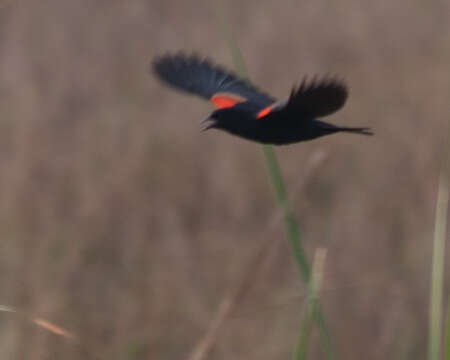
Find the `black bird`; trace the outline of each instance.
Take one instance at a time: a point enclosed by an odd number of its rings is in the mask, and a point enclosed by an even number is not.
[[[195,55],[186,55],[180,53],[172,55],[166,55],[155,59],[151,65],[158,77],[173,87],[209,99],[218,109],[214,110],[204,121],[211,121],[203,130],[214,128],[222,129],[232,134],[258,142],[278,145],[287,144],[308,140],[338,132],[347,132],[365,135],[372,135],[370,128],[362,127],[343,127],[324,122],[317,119],[331,114],[343,107],[348,95],[348,90],[343,82],[335,78],[326,77],[321,80],[315,78],[311,81],[304,80],[299,87],[293,88],[288,99],[278,102],[270,96],[259,90],[249,82],[230,72],[218,66],[214,65],[207,59],[202,59]]]

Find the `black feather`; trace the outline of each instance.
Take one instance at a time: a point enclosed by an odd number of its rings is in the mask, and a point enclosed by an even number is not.
[[[325,78],[319,81],[315,75],[312,80],[308,82],[306,78],[302,81],[300,87],[292,89],[290,96],[286,105],[286,110],[293,111],[307,115],[312,118],[326,116],[331,114],[342,108],[345,103],[348,96],[348,91],[344,82],[335,78]]]
[[[250,101],[257,103],[262,107],[269,105],[275,101],[273,98],[257,89],[256,87],[233,73],[213,64],[210,60],[201,58],[196,55],[186,55],[182,53],[173,54],[169,54],[155,59],[152,63],[152,68],[158,77],[173,87],[209,99],[215,94],[220,93],[231,93]]]

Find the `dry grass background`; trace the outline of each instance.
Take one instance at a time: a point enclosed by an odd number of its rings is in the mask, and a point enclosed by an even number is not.
[[[292,355],[302,317],[304,293],[276,207],[259,147],[220,132],[199,133],[199,122],[209,110],[209,105],[196,98],[181,96],[167,89],[147,73],[149,60],[157,54],[180,49],[195,50],[231,67],[231,61],[218,21],[214,2],[62,0],[22,1],[8,1],[0,11],[0,303],[20,307],[66,327],[83,339],[84,349],[6,314],[0,315],[0,358],[13,359],[185,359],[208,326],[219,302],[237,279],[247,258],[267,236],[277,239],[234,314],[222,330],[210,359],[286,359]],[[449,1],[313,1],[229,1],[229,19],[254,81],[279,97],[287,96],[291,86],[306,74],[336,73],[346,78],[352,93],[346,108],[332,118],[340,124],[373,126],[375,138],[337,135],[311,142],[277,149],[310,258],[318,245],[328,249],[321,299],[340,359],[421,359],[425,357],[432,233],[438,171],[448,115],[450,47]],[[324,358],[315,335],[311,359]],[[322,160],[311,168],[319,156]]]

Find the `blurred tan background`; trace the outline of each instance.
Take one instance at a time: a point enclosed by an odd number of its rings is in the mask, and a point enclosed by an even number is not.
[[[6,313],[0,314],[0,359],[185,359],[206,331],[219,304],[242,275],[246,262],[267,238],[275,239],[233,313],[221,329],[209,359],[287,359],[292,356],[304,311],[304,291],[265,170],[261,146],[218,132],[201,133],[199,122],[211,109],[209,103],[171,91],[148,74],[149,60],[158,54],[181,49],[199,52],[230,68],[233,64],[218,20],[216,2],[60,0],[6,1],[0,11],[0,304],[14,306],[63,326],[81,339],[82,347]],[[449,116],[450,1],[252,1],[228,1],[227,15],[254,82],[278,97],[288,96],[291,86],[307,75],[330,73],[345,77],[352,91],[346,107],[328,120],[350,126],[372,126],[377,136],[371,138],[342,134],[276,149],[310,260],[318,246],[328,249],[321,297],[334,344],[341,359],[423,359],[426,351],[430,263],[437,181]],[[312,359],[324,359],[316,331],[309,351]]]

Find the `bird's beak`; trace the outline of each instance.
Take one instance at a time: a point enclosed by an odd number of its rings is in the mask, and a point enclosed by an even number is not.
[[[212,121],[212,122],[203,128],[202,127],[201,131],[205,131],[212,128],[216,127],[217,123],[217,121],[212,117],[214,116],[210,115],[209,116],[202,120],[200,123],[204,123],[208,121]]]
[[[208,122],[207,121],[212,119],[212,114],[209,114],[207,117],[200,121],[202,122],[199,123],[203,124],[202,123]]]

